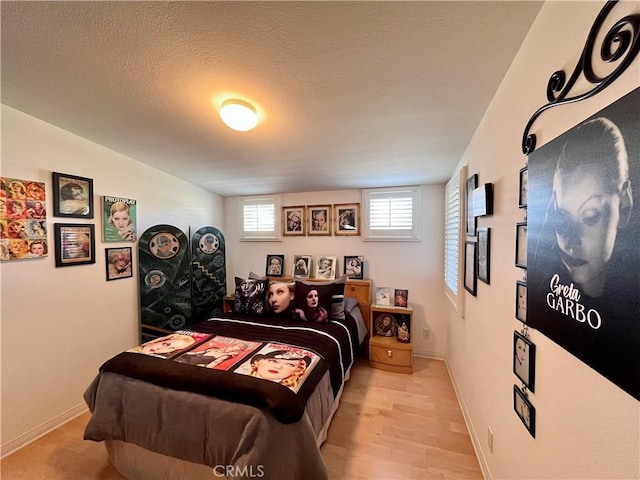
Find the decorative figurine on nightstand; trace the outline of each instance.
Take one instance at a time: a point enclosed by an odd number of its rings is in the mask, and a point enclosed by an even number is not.
[[[409,329],[406,322],[403,321],[401,325],[398,329],[397,335],[397,339],[399,342],[408,343],[410,342],[410,336]]]

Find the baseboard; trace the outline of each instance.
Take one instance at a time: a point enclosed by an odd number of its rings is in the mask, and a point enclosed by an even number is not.
[[[413,357],[425,358],[443,360],[445,360],[445,356],[443,353],[423,350],[418,350],[414,349],[412,353]]]
[[[82,403],[59,415],[37,427],[0,446],[0,458],[3,458],[32,443],[43,436],[79,416],[88,410],[86,404]]]
[[[445,365],[450,378],[467,427],[469,432],[473,447],[481,469],[484,478],[488,480],[493,478],[489,469],[487,461],[482,450],[480,441],[471,421],[469,413],[462,396],[456,380],[445,358]]]

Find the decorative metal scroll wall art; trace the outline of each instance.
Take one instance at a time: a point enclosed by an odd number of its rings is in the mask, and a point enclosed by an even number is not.
[[[630,10],[626,2],[608,1],[598,15],[591,29],[577,66],[569,77],[562,71],[555,72],[548,81],[547,96],[549,102],[534,113],[524,129],[522,148],[527,157],[526,172],[528,188],[522,189],[523,178],[521,169],[521,189],[531,193],[519,201],[519,207],[524,209],[524,220],[516,228],[526,228],[526,242],[518,245],[517,252],[526,247],[526,264],[516,258],[516,266],[522,268],[526,293],[526,319],[518,318],[529,328],[539,331],[636,399],[640,400],[640,357],[636,354],[640,339],[640,324],[636,321],[640,306],[640,125],[637,108],[640,103],[640,87],[629,93],[536,150],[536,135],[529,133],[535,121],[543,112],[553,107],[590,98],[610,86],[632,63],[636,69],[640,42],[640,13],[629,14],[616,21],[612,12],[617,3]],[[593,67],[594,52],[597,48],[609,74],[598,77]],[[580,94],[573,91],[581,74],[593,88]],[[607,32],[604,24],[612,26]]]

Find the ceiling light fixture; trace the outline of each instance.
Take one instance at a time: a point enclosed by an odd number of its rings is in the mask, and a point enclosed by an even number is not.
[[[257,124],[258,120],[256,110],[252,105],[245,101],[237,99],[230,99],[223,102],[222,107],[220,111],[220,115],[224,123],[231,128],[238,131],[248,131],[254,128]]]

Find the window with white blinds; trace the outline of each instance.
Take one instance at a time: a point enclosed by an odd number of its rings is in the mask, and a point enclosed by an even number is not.
[[[418,210],[419,204],[419,187],[402,187],[404,188],[363,190],[363,205],[365,225],[363,232],[364,240],[385,240],[390,241],[419,240]]]
[[[444,256],[445,260],[444,271],[444,279],[447,286],[453,294],[458,295],[459,277],[459,246],[460,224],[460,188],[458,176],[456,174],[447,184],[445,190],[445,203],[444,222],[445,240],[444,244],[445,248]]]
[[[262,197],[260,198],[246,198],[241,200],[243,223],[243,240],[280,240],[280,211],[279,198],[275,197]]]

